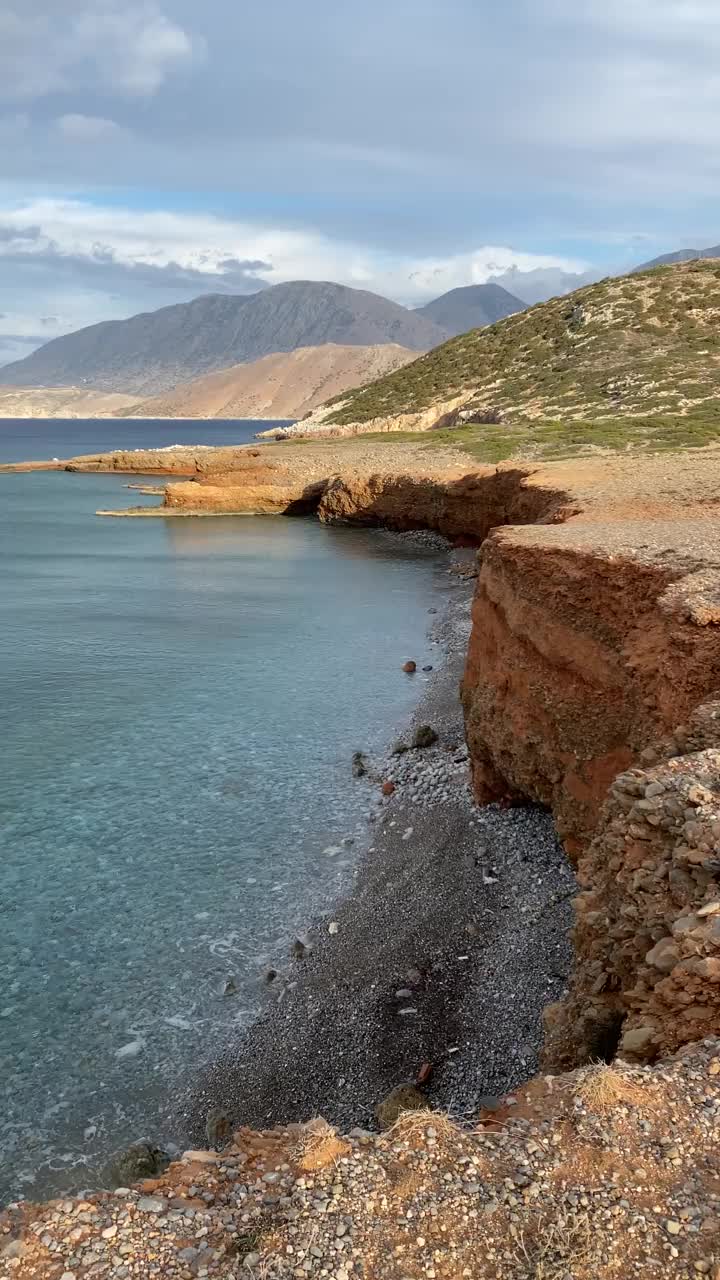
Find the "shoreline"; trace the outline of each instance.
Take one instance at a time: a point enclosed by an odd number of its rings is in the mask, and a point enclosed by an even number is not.
[[[318,1114],[342,1129],[375,1127],[374,1109],[396,1085],[422,1080],[428,1103],[467,1121],[477,1115],[484,1098],[504,1096],[538,1072],[543,1010],[566,990],[572,961],[570,930],[576,884],[572,869],[556,838],[550,815],[533,808],[477,807],[471,797],[458,686],[467,650],[472,592],[466,578],[457,574],[466,553],[449,551],[447,600],[430,632],[442,656],[418,702],[409,729],[429,723],[439,735],[433,747],[393,756],[391,745],[369,768],[372,803],[367,847],[361,852],[347,896],[312,922],[307,938],[311,946],[302,959],[289,957],[267,989],[265,1006],[201,1074],[183,1098],[177,1121],[191,1144],[205,1145],[207,1113],[219,1106],[233,1124],[261,1128],[307,1120]],[[381,782],[393,781],[396,789],[390,798],[381,797]]]

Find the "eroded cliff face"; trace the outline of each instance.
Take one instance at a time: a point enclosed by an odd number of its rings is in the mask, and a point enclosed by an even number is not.
[[[576,902],[575,971],[568,999],[548,1011],[545,1063],[556,1070],[619,1053],[630,1059],[649,1060],[720,1029],[720,700],[720,589],[716,520],[598,524],[578,522],[561,528],[499,529],[483,545],[462,696],[477,800],[530,799],[551,807],[568,851],[578,863],[581,893]]]
[[[561,837],[574,856],[592,839],[605,795],[614,777],[636,761],[644,748],[663,739],[720,685],[720,637],[717,626],[693,614],[683,587],[691,578],[683,568],[692,539],[690,523],[660,532],[662,553],[657,555],[657,525],[638,522],[631,532],[586,523],[568,529],[499,530],[484,544],[473,614],[473,626],[462,693],[476,796],[481,803],[506,796],[528,797],[553,809]]]
[[[576,902],[575,946],[577,962],[569,998],[546,1011],[545,1062],[556,1069],[619,1051],[624,1058],[648,1060],[717,1031],[720,1019],[720,701],[701,706],[661,749],[669,757],[655,766],[630,769],[612,782],[595,837],[578,865],[581,893]]]
[[[434,530],[454,540],[480,544],[497,525],[534,523],[545,520],[563,520],[569,510],[566,492],[549,486],[530,486],[525,483],[532,468],[508,468],[503,470],[486,467],[460,474],[436,477],[431,474],[407,474],[346,472],[330,480],[319,502],[318,515],[322,521],[366,525],[381,525],[400,530],[423,528]]]

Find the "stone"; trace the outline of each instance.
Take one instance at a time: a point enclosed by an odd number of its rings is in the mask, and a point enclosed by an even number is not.
[[[660,940],[645,956],[646,963],[658,969],[662,972],[669,973],[675,967],[679,960],[679,948],[672,938],[668,937]]]
[[[420,725],[416,730],[413,736],[412,743],[412,747],[416,749],[425,749],[430,747],[437,741],[438,736],[435,730],[429,725]]]
[[[426,673],[432,672],[433,668],[431,664],[423,666],[422,670],[425,674]]]
[[[427,1101],[424,1095],[412,1084],[402,1084],[395,1087],[376,1107],[375,1114],[381,1129],[389,1129],[404,1111],[423,1110],[427,1108]]]
[[[635,1027],[625,1032],[621,1040],[620,1049],[621,1056],[626,1053],[632,1054],[641,1057],[651,1055],[655,1040],[655,1029],[647,1026]]]
[[[417,668],[416,662],[412,660],[408,660],[403,664],[402,669],[403,672],[409,674],[415,673]]]
[[[666,1222],[666,1229],[670,1235],[679,1235],[682,1229],[681,1224],[675,1220],[669,1219]]]
[[[353,776],[359,778],[366,775],[367,770],[364,753],[357,751],[353,754],[351,767]]]
[[[340,926],[338,922],[333,921],[328,924],[328,933],[331,935],[337,935],[339,932]]]
[[[136,1142],[116,1156],[110,1166],[109,1179],[112,1186],[127,1186],[144,1179],[156,1177],[163,1173],[170,1163],[170,1157],[167,1152],[147,1142]]]
[[[20,1239],[14,1239],[0,1247],[0,1258],[9,1259],[21,1258],[27,1251],[27,1247]]]
[[[224,1108],[214,1107],[207,1113],[205,1129],[209,1147],[217,1149],[227,1145],[232,1135],[232,1125],[228,1114]]]
[[[396,788],[395,784],[390,781],[385,781],[382,785],[381,791],[384,796],[391,796],[395,792]]]
[[[492,1112],[498,1111],[501,1107],[501,1103],[499,1099],[492,1095],[481,1095],[477,1101],[480,1108],[487,1111]]]
[[[139,1199],[136,1206],[139,1211],[145,1213],[158,1213],[164,1210],[167,1206],[166,1202],[163,1198],[148,1196],[144,1196]]]

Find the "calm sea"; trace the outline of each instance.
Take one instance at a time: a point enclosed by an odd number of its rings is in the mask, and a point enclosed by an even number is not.
[[[370,786],[350,778],[353,751],[378,748],[412,707],[419,686],[399,672],[405,658],[428,661],[427,612],[440,569],[441,557],[382,532],[326,528],[312,521],[275,518],[116,520],[95,517],[95,509],[138,504],[127,477],[60,473],[0,475],[0,731],[2,738],[0,797],[0,1199],[94,1185],[110,1152],[138,1136],[167,1140],[163,1105],[174,1085],[242,1026],[258,1003],[265,967],[283,955],[314,909],[348,887],[370,804]],[[258,424],[24,422],[0,424],[0,460],[202,440],[221,443],[250,438]],[[238,994],[222,994],[230,977]]]

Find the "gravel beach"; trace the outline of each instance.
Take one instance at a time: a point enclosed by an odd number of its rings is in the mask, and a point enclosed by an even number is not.
[[[429,1103],[460,1117],[475,1115],[483,1098],[506,1094],[537,1071],[542,1009],[564,991],[571,964],[569,933],[575,877],[555,837],[550,816],[535,808],[476,807],[472,801],[458,692],[469,635],[473,553],[461,551],[450,555],[446,596],[429,622],[438,657],[404,741],[409,744],[418,726],[430,725],[438,737],[431,746],[364,761],[366,772],[356,783],[368,790],[371,842],[359,860],[354,887],[348,898],[315,922],[268,984],[265,1008],[235,1044],[224,1051],[183,1104],[180,1126],[192,1142],[204,1144],[207,1113],[219,1107],[234,1125],[261,1127],[306,1120],[319,1113],[338,1127],[372,1126],[375,1107],[397,1084],[420,1081]],[[425,679],[428,672],[402,678]]]

